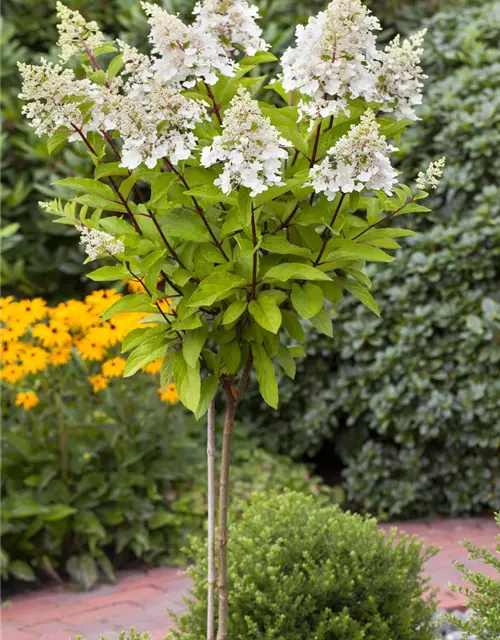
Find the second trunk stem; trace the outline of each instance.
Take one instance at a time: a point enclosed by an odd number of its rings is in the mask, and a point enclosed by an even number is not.
[[[214,623],[215,613],[215,591],[216,579],[215,546],[215,437],[215,406],[213,400],[209,406],[207,420],[207,453],[208,475],[208,583],[207,606],[207,640],[214,640],[215,636],[215,627]]]
[[[228,520],[229,492],[229,482],[232,436],[237,401],[232,392],[230,384],[225,384],[224,389],[226,406],[223,436],[222,452],[220,472],[219,491],[218,536],[218,627],[217,640],[227,640],[228,634],[228,581],[227,558]]]

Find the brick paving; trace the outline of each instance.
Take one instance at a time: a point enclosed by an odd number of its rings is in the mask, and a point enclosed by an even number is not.
[[[183,597],[189,586],[189,580],[180,569],[162,568],[141,573],[121,573],[117,585],[104,585],[88,593],[75,592],[63,586],[14,597],[2,611],[2,640],[68,640],[81,633],[87,640],[99,640],[101,635],[116,639],[120,630],[133,626],[137,629],[151,631],[152,640],[162,640],[171,622],[167,608],[177,613],[182,612],[184,607]],[[440,606],[444,609],[454,609],[464,607],[464,598],[451,592],[447,586],[450,581],[456,583],[460,582],[460,575],[451,564],[457,560],[472,568],[479,568],[488,574],[481,562],[467,560],[467,553],[460,544],[460,540],[467,539],[478,545],[494,549],[498,530],[492,518],[475,518],[471,519],[446,519],[429,522],[415,522],[400,524],[400,530],[417,535],[428,544],[435,544],[441,549],[438,555],[426,564],[426,573],[431,579],[431,584],[440,588]]]

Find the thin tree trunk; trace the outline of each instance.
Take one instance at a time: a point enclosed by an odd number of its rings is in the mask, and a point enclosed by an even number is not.
[[[226,406],[224,426],[219,488],[218,539],[218,627],[217,640],[228,640],[228,579],[227,562],[228,516],[229,494],[229,480],[231,453],[232,434],[236,408],[236,400],[230,387],[227,383],[224,387]]]
[[[209,406],[207,418],[207,455],[208,477],[208,581],[207,604],[207,640],[214,640],[215,636],[214,616],[215,610],[215,593],[216,577],[215,554],[215,461],[214,457],[215,449],[215,404],[213,400]]]

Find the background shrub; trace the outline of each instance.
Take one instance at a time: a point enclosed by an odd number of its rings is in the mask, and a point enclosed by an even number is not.
[[[469,558],[476,560],[481,559],[485,564],[494,568],[498,574],[498,579],[490,578],[480,572],[471,571],[462,564],[457,563],[455,566],[461,571],[466,581],[470,583],[471,587],[467,586],[456,587],[452,585],[452,590],[467,595],[469,600],[468,605],[470,616],[469,620],[465,621],[449,615],[447,619],[467,634],[473,636],[479,640],[489,640],[500,637],[500,535],[496,537],[499,542],[496,546],[496,554],[484,548],[479,548],[467,541],[462,543],[469,552]],[[497,523],[500,527],[500,512],[496,516]]]
[[[410,240],[387,270],[373,270],[373,293],[381,309],[381,320],[347,301],[338,307],[336,342],[332,351],[324,338],[311,334],[307,358],[299,368],[295,384],[284,381],[280,412],[272,415],[261,406],[252,412],[253,401],[248,402],[249,421],[255,422],[261,438],[273,448],[299,456],[321,454],[322,463],[339,469],[343,465],[349,500],[357,508],[399,516],[439,513],[459,515],[500,508],[500,463],[497,452],[500,445],[500,382],[497,375],[500,359],[500,194],[498,185],[500,133],[500,2],[496,1],[458,12],[455,8],[436,14],[428,23],[426,70],[432,79],[421,115],[422,119],[412,130],[408,147],[401,150],[401,168],[412,177],[433,157],[447,155],[447,171],[431,205],[434,213],[415,224],[422,234]],[[273,430],[266,428],[272,419]]]
[[[301,640],[305,638],[349,640],[374,639],[429,640],[433,638],[434,600],[426,601],[420,598],[426,587],[426,581],[420,575],[424,561],[434,553],[431,549],[422,553],[422,543],[404,538],[395,543],[395,531],[387,539],[385,533],[377,529],[375,520],[343,512],[338,508],[295,492],[278,496],[255,495],[240,520],[232,520],[229,538],[229,579],[230,609],[229,634],[235,640],[269,639],[278,640]],[[188,614],[180,618],[180,632],[172,632],[168,637],[189,640],[204,637],[206,626],[206,544],[200,540],[195,546],[196,567],[190,571],[194,581],[193,595],[197,599],[190,602]]]

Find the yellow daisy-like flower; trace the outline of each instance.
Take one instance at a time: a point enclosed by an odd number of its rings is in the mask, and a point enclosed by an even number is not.
[[[76,342],[76,346],[79,353],[84,360],[95,360],[99,361],[103,360],[106,354],[105,349],[103,345],[97,342],[89,336],[87,336],[82,339]]]
[[[4,366],[0,369],[0,379],[10,383],[14,384],[20,381],[24,376],[24,371],[22,367],[16,364],[12,364]]]
[[[90,311],[88,305],[82,301],[76,300],[68,300],[58,305],[54,308],[49,310],[49,315],[53,321],[60,323],[70,330],[87,329],[98,322],[98,315]]]
[[[22,367],[26,373],[36,373],[44,370],[48,364],[49,354],[43,348],[32,346],[20,355]]]
[[[171,404],[175,404],[179,401],[179,397],[176,390],[175,384],[171,383],[167,385],[165,390],[158,388],[158,392],[162,401],[167,402]]]
[[[1,327],[1,338],[3,343],[7,343],[16,342],[24,335],[26,328],[20,324],[15,324],[14,326],[6,327]]]
[[[162,359],[158,359],[153,361],[144,368],[145,372],[152,375],[156,374],[160,372],[163,360]]]
[[[142,283],[135,280],[126,280],[125,283],[128,289],[131,293],[144,293],[145,291],[144,287]]]
[[[40,341],[44,347],[48,348],[56,346],[59,347],[66,345],[71,342],[71,337],[65,326],[58,322],[52,320],[49,324],[39,323],[34,325],[31,331],[32,336],[40,340]]]
[[[108,380],[103,376],[99,374],[92,376],[88,377],[88,380],[92,385],[94,393],[96,393],[104,389],[108,386]]]
[[[2,342],[1,349],[0,357],[2,364],[14,364],[18,362],[21,354],[25,351],[26,347],[26,343],[18,342],[12,341],[14,342]]]
[[[158,301],[158,305],[164,313],[168,313],[172,314],[172,311],[176,310],[175,309],[175,307],[172,307],[172,300],[171,298],[168,298]]]
[[[85,302],[92,313],[99,315],[105,311],[109,306],[122,297],[121,294],[117,293],[115,289],[103,289],[94,291],[85,298]]]
[[[102,368],[102,375],[107,378],[116,377],[121,377],[124,371],[126,362],[124,358],[120,357],[116,357],[103,363]]]
[[[8,309],[11,320],[15,320],[22,325],[26,327],[33,323],[46,317],[47,313],[47,303],[41,298],[36,298],[34,299],[24,299],[10,305]]]
[[[58,347],[51,351],[49,355],[49,361],[51,365],[56,366],[60,366],[68,363],[71,357],[71,345],[66,345],[64,346]]]
[[[34,407],[39,403],[39,398],[35,392],[30,391],[28,392],[21,392],[17,394],[15,402],[16,406],[22,406],[25,410],[29,410]]]

